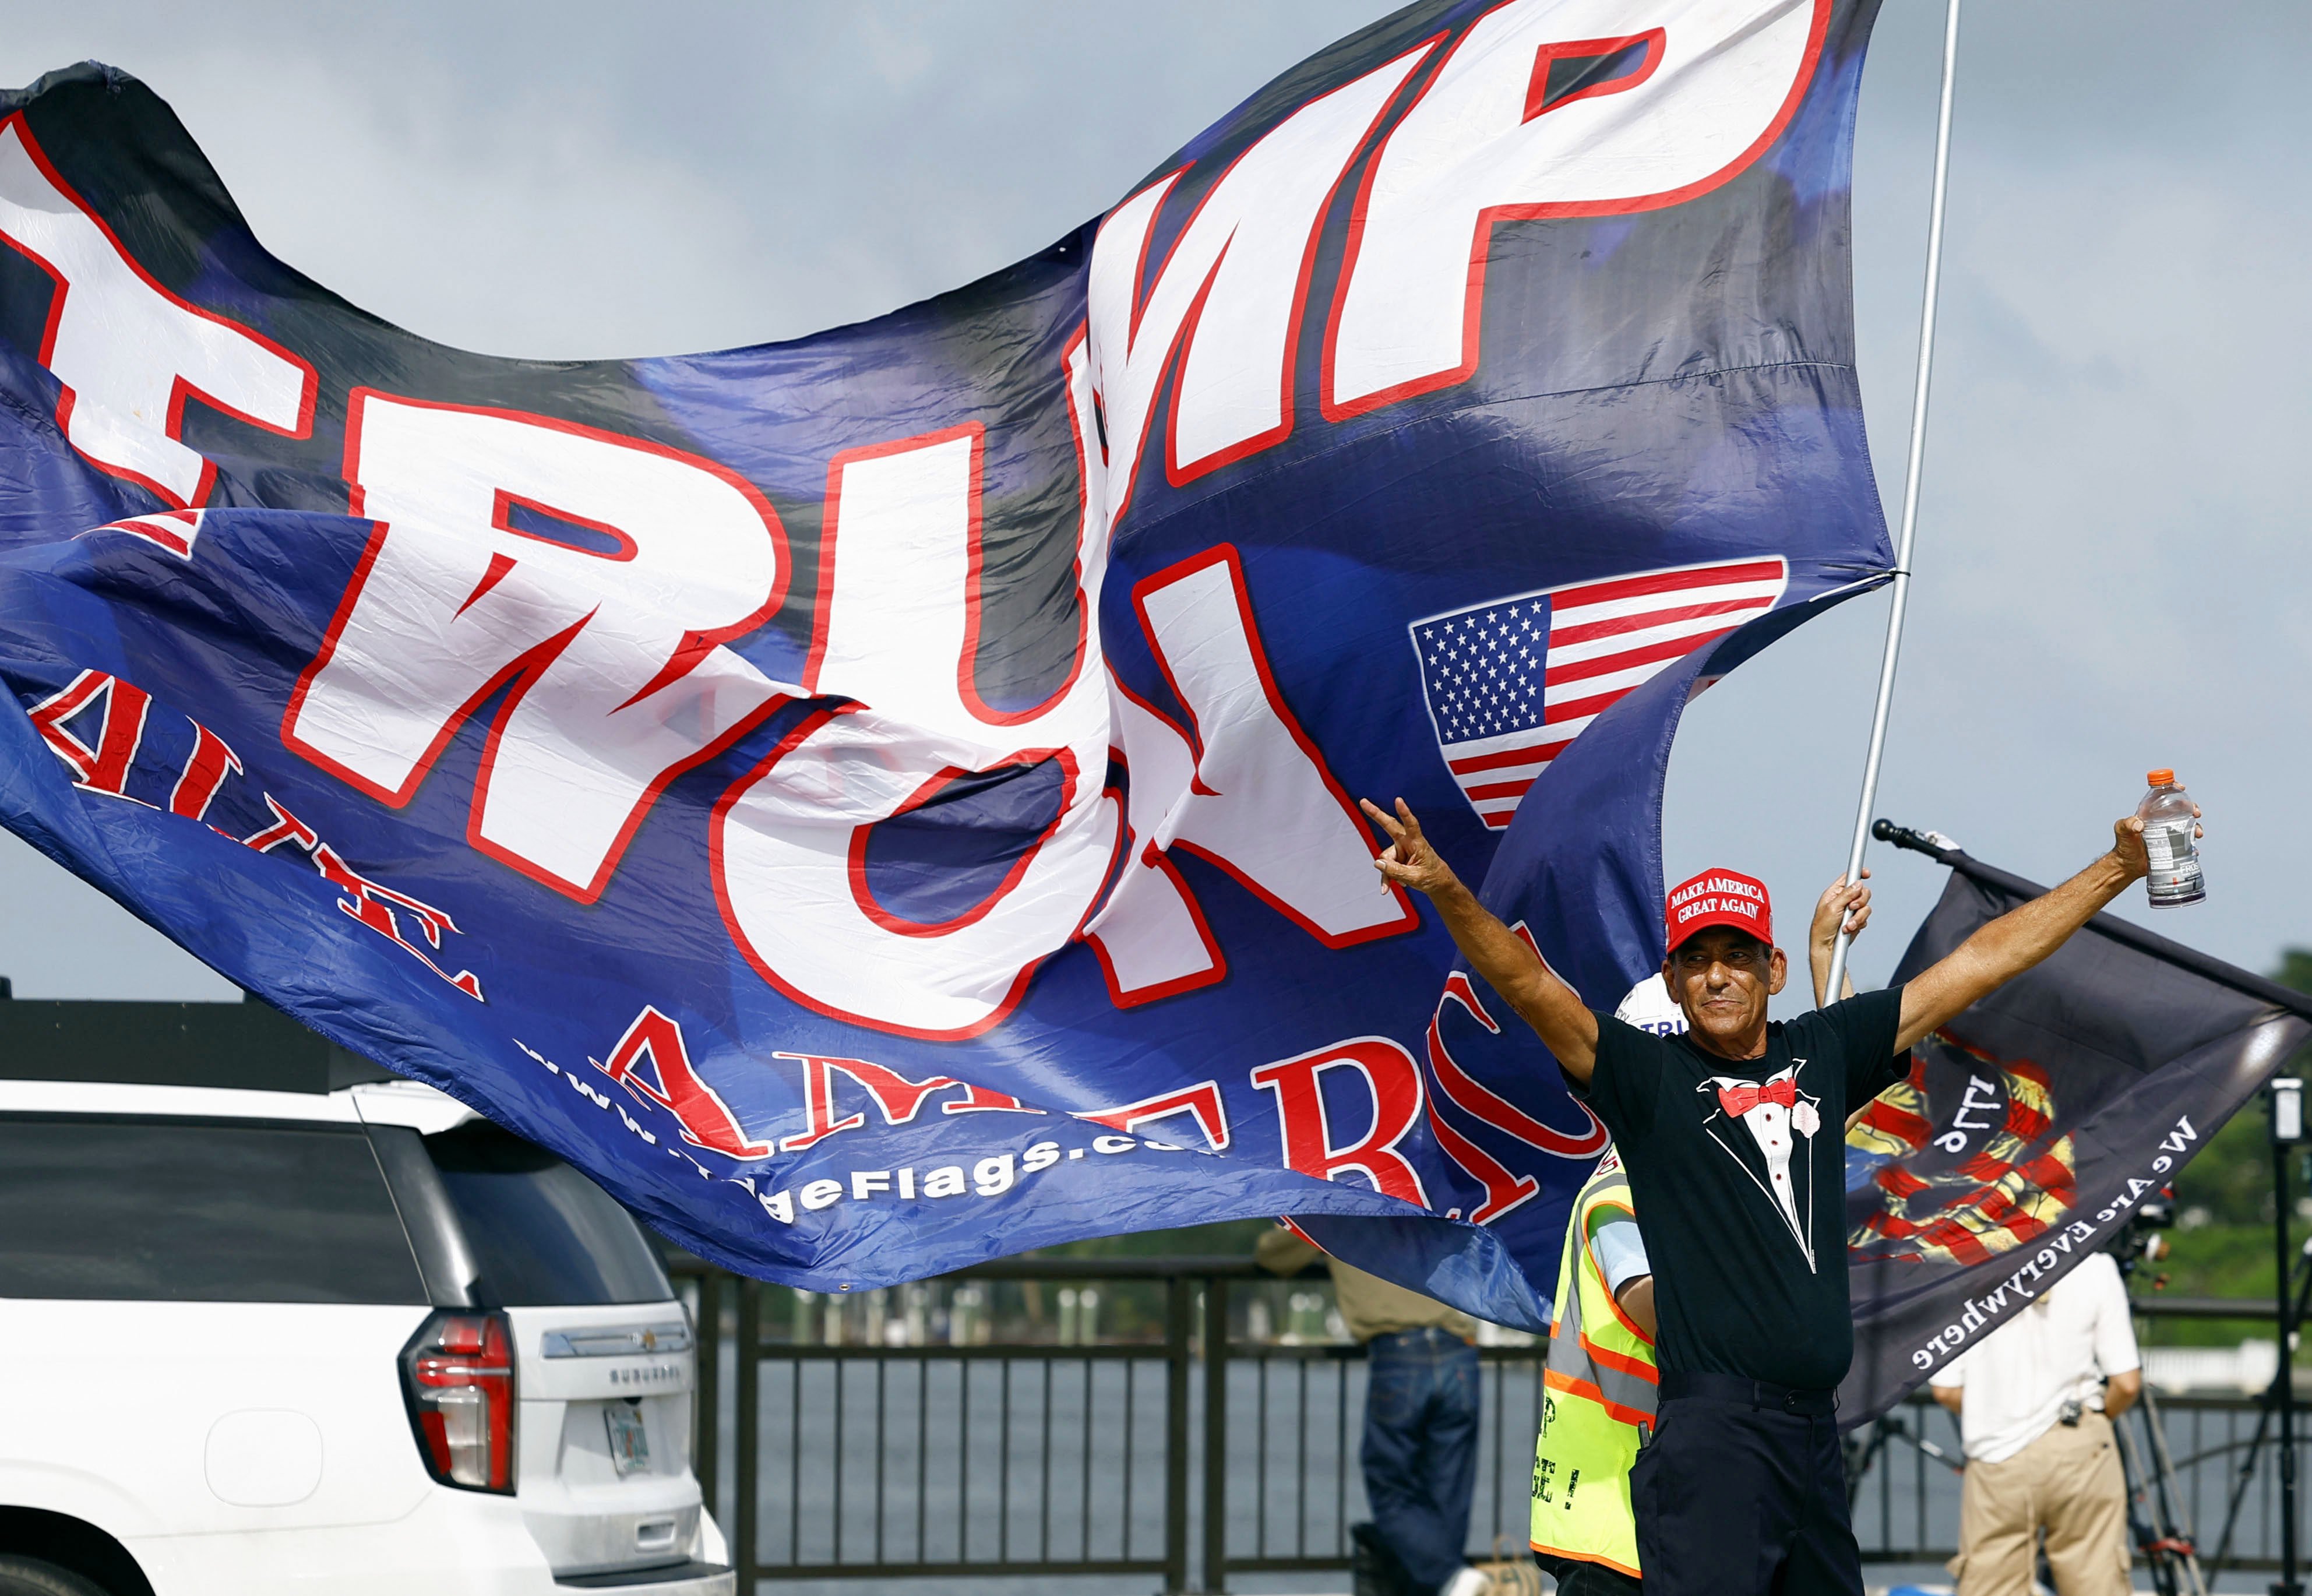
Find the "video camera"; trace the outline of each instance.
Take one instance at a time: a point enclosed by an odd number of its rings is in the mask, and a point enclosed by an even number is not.
[[[2106,1249],[2114,1256],[2123,1277],[2131,1276],[2141,1263],[2161,1263],[2173,1249],[2165,1232],[2173,1228],[2177,1220],[2172,1187],[2163,1187],[2159,1192],[2142,1200]]]

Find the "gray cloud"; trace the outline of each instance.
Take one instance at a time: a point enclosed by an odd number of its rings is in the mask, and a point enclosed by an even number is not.
[[[1972,8],[1964,41],[1944,305],[1914,609],[1880,811],[1954,833],[1985,858],[2052,881],[2089,858],[2151,763],[2175,764],[2211,811],[2211,903],[2148,921],[2222,956],[2260,966],[2285,942],[2312,938],[2290,894],[2312,856],[2290,796],[2308,786],[2301,683],[2312,675],[2293,461],[2306,408],[2293,370],[2308,330],[2306,175],[2312,11],[2279,0],[2243,1],[2186,30],[2168,5],[2045,2]],[[500,354],[562,356],[654,354],[784,338],[879,313],[1017,259],[1116,200],[1160,159],[1282,68],[1389,7],[1335,0],[1169,4],[510,4],[466,0],[361,8],[217,0],[195,8],[85,0],[69,10],[0,0],[0,78],[15,83],[86,56],[130,69],[171,100],[274,252],[363,307],[434,338]],[[1665,847],[1673,876],[1722,860],[1765,875],[1795,919],[1843,860],[1886,601],[1861,599],[1770,651],[1695,706],[1672,764]],[[1866,80],[1858,145],[1855,247],[1862,373],[1882,490],[1896,505],[1908,411],[1941,7],[1889,0]],[[230,987],[19,843],[0,843],[0,965],[28,995],[223,996]],[[1864,980],[1882,978],[1941,873],[1878,849],[1882,918],[1857,957]]]

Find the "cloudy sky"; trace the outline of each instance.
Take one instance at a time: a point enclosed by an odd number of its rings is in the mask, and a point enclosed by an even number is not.
[[[2052,881],[2092,856],[2153,764],[2174,764],[2209,811],[2211,901],[2185,912],[2122,911],[2251,968],[2312,938],[2305,820],[2312,640],[2300,510],[2306,294],[2312,8],[2286,0],[2233,0],[2216,26],[2181,27],[2173,4],[1977,0],[1963,40],[1941,333],[1912,618],[1878,812],[1951,833],[1984,859]],[[531,357],[654,355],[779,338],[879,313],[1020,258],[1119,198],[1152,165],[1280,69],[1388,7],[1359,0],[1082,0],[700,4],[407,0],[391,7],[0,0],[0,79],[13,84],[89,56],[137,74],[174,104],[272,251],[364,307],[436,340]],[[1852,602],[1732,676],[1691,711],[1671,771],[1666,837],[1671,879],[1721,861],[1764,875],[1792,916],[1844,862],[1887,601]],[[1883,492],[1897,503],[1907,431],[1942,4],[1887,0],[1864,91],[1858,152],[1855,258],[1863,379]],[[224,997],[233,989],[11,838],[0,841],[0,967],[24,996]],[[1864,984],[1881,980],[1943,873],[1878,848],[1883,922],[1857,952]]]

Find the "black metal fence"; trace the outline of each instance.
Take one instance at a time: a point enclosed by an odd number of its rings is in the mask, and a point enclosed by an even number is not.
[[[1262,1307],[1281,1289],[1241,1258],[1029,1258],[1003,1260],[942,1281],[944,1345],[930,1337],[926,1317],[887,1321],[891,1344],[827,1344],[810,1316],[832,1307],[856,1336],[862,1314],[834,1298],[808,1300],[706,1268],[677,1269],[701,1333],[696,1469],[739,1567],[758,1580],[1151,1574],[1169,1592],[1222,1591],[1229,1574],[1340,1569],[1349,1564],[1349,1526],[1365,1513],[1358,1454],[1365,1383],[1361,1349],[1332,1340],[1271,1338]],[[1896,1411],[1857,1491],[1854,1527],[1866,1560],[1919,1564],[1949,1557],[1957,1539],[1958,1473],[1916,1443],[1958,1454],[1956,1423],[1921,1396]],[[1472,1554],[1525,1547],[1533,1442],[1541,1416],[1540,1345],[1482,1346],[1483,1404]],[[2178,1505],[2206,1553],[2214,1543],[2260,1410],[2252,1399],[2195,1398],[2163,1401]],[[2275,1566],[2278,1530],[2269,1444],[2242,1503],[2229,1566]],[[1040,1328],[1076,1341],[1029,1340],[1018,1322],[999,1340],[985,1298],[999,1281],[1014,1292],[1059,1287],[1064,1312]],[[1068,1301],[1100,1290],[1142,1305],[1125,1339],[1094,1338],[1088,1303],[1071,1331]],[[774,1294],[787,1300],[791,1324],[765,1311]]]

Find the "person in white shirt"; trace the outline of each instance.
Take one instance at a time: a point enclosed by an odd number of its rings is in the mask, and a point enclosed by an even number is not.
[[[2049,1564],[2062,1596],[2124,1596],[2131,1588],[2124,1476],[2111,1425],[2141,1394],[2140,1362],[2124,1285],[2111,1255],[2092,1255],[1994,1333],[1931,1378],[1933,1398],[1960,1419],[1965,1452],[1960,1552],[1951,1565],[1960,1596],[2024,1596],[2033,1589],[2036,1541],[2044,1528]]]

